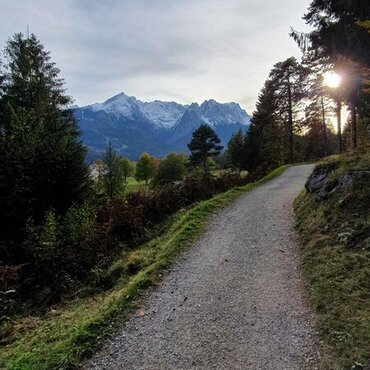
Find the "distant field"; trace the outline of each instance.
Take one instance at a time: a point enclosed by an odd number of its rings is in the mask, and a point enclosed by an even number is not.
[[[145,185],[145,182],[143,182],[139,183],[133,176],[129,177],[127,179],[125,190],[127,192],[133,192],[139,190],[145,190],[149,188],[149,186]]]

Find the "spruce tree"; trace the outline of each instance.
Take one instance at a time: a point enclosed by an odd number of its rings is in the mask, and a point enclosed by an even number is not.
[[[109,142],[105,155],[103,159],[104,164],[102,174],[102,179],[106,195],[111,199],[118,196],[123,193],[124,187],[124,172],[122,166],[120,162],[121,159],[118,154],[114,151],[113,146],[111,142]]]
[[[243,133],[240,128],[236,133],[233,134],[227,145],[227,150],[232,164],[234,168],[238,169],[239,173],[246,167],[246,149],[244,137]]]
[[[43,219],[46,212],[52,208],[58,213],[64,213],[72,203],[85,200],[88,195],[90,182],[88,168],[84,161],[86,153],[79,139],[77,125],[72,113],[68,108],[72,101],[65,93],[62,80],[59,76],[59,70],[51,60],[49,54],[34,34],[26,38],[21,34],[16,34],[7,43],[4,53],[4,63],[1,71],[0,116],[0,216],[1,231],[0,239],[5,240],[13,239],[17,240],[22,237],[22,230],[26,222],[30,218],[37,222]]]
[[[209,170],[208,159],[219,154],[224,146],[219,145],[221,141],[220,140],[214,130],[209,126],[205,124],[201,124],[193,133],[191,142],[187,145],[191,153],[190,158],[190,163],[196,166],[201,165],[203,169],[205,175],[209,176]]]
[[[276,167],[284,161],[284,146],[286,146],[283,135],[283,131],[280,118],[277,113],[278,109],[275,94],[275,88],[273,83],[268,79],[259,95],[255,111],[251,119],[251,123],[246,138],[246,158],[247,162],[246,166],[248,171],[253,171],[260,167],[264,170]]]

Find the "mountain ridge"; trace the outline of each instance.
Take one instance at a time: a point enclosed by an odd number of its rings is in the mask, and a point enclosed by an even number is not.
[[[101,103],[72,108],[79,125],[82,135],[82,140],[88,149],[88,157],[90,161],[103,155],[106,145],[110,140],[118,152],[135,160],[144,150],[155,156],[162,156],[171,151],[187,152],[186,145],[189,141],[192,133],[200,124],[205,123],[213,127],[224,146],[233,133],[240,128],[246,130],[249,125],[250,117],[244,109],[237,103],[219,103],[213,99],[205,100],[202,104],[194,103],[188,105],[170,101],[155,100],[151,102],[144,102],[133,96],[129,96],[122,92]]]

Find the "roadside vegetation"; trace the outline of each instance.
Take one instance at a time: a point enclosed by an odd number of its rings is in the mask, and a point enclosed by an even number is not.
[[[370,269],[370,152],[365,154],[357,154],[329,157],[318,163],[314,172],[307,184],[307,189],[295,201],[296,226],[302,242],[304,277],[309,299],[317,313],[320,336],[324,347],[324,361],[327,369],[337,370],[342,369],[367,369],[370,365],[369,349],[370,337],[370,293],[369,289]]]
[[[46,370],[55,369],[68,369],[76,367],[84,357],[92,353],[117,323],[122,321],[130,311],[135,308],[135,304],[146,289],[160,281],[167,269],[180,253],[189,248],[204,229],[210,216],[219,209],[229,204],[243,193],[278,176],[285,170],[286,166],[281,166],[256,182],[232,189],[207,200],[198,203],[186,210],[180,210],[160,225],[157,231],[159,235],[148,242],[131,250],[124,251],[111,265],[105,272],[102,278],[110,282],[111,286],[108,290],[85,298],[79,297],[65,305],[54,307],[42,316],[30,316],[18,320],[15,326],[11,328],[11,333],[7,339],[7,344],[0,353],[0,367],[11,370],[30,369]]]

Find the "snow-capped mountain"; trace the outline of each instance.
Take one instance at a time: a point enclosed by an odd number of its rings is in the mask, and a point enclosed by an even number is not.
[[[162,156],[171,151],[187,151],[187,144],[190,140],[192,132],[202,123],[206,123],[214,128],[225,146],[233,133],[240,128],[246,130],[249,124],[250,116],[236,103],[219,103],[214,100],[206,100],[200,105],[193,103],[189,105],[182,105],[175,102],[164,102],[157,100],[150,102],[143,102],[133,97],[127,96],[123,92],[103,102],[81,107],[73,107],[75,115],[79,123],[82,134],[83,141],[89,150],[89,160],[102,155],[108,142],[112,142],[117,151],[135,160],[144,150],[155,156]]]

